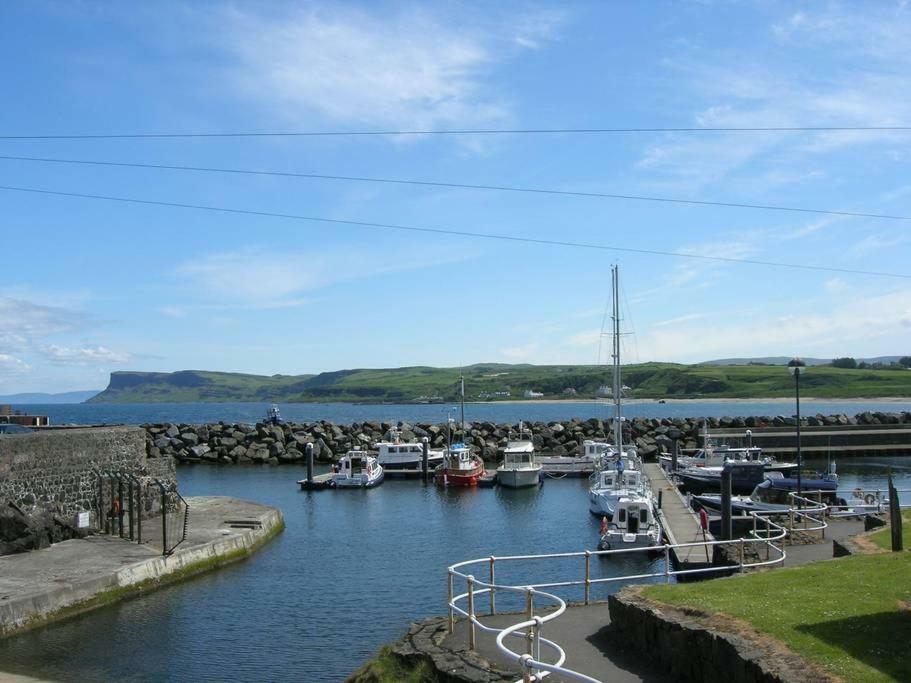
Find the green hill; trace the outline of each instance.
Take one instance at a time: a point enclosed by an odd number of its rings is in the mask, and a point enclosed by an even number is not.
[[[88,401],[93,403],[132,402],[449,402],[458,399],[460,369],[416,366],[390,369],[356,369],[297,376],[267,376],[189,370],[171,373],[113,372],[108,388]],[[785,368],[759,365],[732,366],[684,365],[664,363],[648,363],[624,366],[622,374],[626,398],[769,398],[794,396],[793,380]],[[599,395],[599,388],[610,384],[610,369],[603,366],[562,365],[558,366],[479,364],[464,368],[467,400],[521,400],[529,390],[544,395],[540,398],[593,398]],[[904,369],[846,369],[814,366],[801,380],[803,395],[821,398],[911,397],[911,371]]]

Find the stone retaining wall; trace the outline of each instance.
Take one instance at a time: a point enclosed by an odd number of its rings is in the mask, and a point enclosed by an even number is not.
[[[393,423],[372,421],[342,425],[322,421],[316,422],[269,424],[216,423],[203,425],[181,424],[145,424],[147,452],[150,458],[171,457],[179,462],[242,463],[303,463],[305,444],[313,443],[315,459],[322,462],[332,462],[354,446],[370,448],[378,441],[390,438]],[[634,443],[643,457],[649,458],[676,441],[684,449],[697,448],[704,421],[710,429],[746,429],[795,425],[795,418],[779,416],[691,418],[634,418],[624,422],[624,441]],[[583,439],[610,439],[610,421],[593,418],[587,420],[575,419],[557,422],[528,422],[523,426],[532,432],[537,451],[558,455],[577,454]],[[509,436],[517,434],[518,424],[499,424],[483,421],[470,423],[466,434],[457,436],[486,460],[494,461]],[[862,413],[853,417],[842,414],[806,416],[801,424],[813,426],[892,424],[911,424],[911,412],[897,413]],[[400,424],[401,437],[407,441],[428,437],[433,448],[443,447],[447,442],[446,424]]]
[[[122,470],[138,476],[159,478],[169,483],[176,481],[173,461],[165,458],[149,459],[146,446],[146,434],[143,429],[132,427],[107,427],[51,430],[0,437],[0,504],[4,509],[10,501],[28,514],[46,511],[72,520],[76,513],[88,511],[94,514],[98,487],[95,470]]]
[[[729,618],[690,610],[677,609],[642,598],[641,587],[627,587],[609,598],[611,629],[630,648],[658,661],[667,668],[673,680],[694,681],[724,681],[728,683],[805,683],[837,680],[808,663],[776,642]]]

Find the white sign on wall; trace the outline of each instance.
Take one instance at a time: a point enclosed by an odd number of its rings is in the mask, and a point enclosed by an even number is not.
[[[90,512],[81,512],[77,514],[77,528],[88,528],[90,525]]]

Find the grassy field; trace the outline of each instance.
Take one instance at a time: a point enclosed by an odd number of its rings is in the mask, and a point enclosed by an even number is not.
[[[643,593],[648,598],[673,605],[691,607],[710,613],[718,612],[747,622],[757,630],[784,643],[788,648],[846,681],[911,681],[911,659],[908,655],[911,629],[911,552],[856,556],[728,579],[670,586],[650,586]]]
[[[277,375],[269,377],[243,374],[194,371],[171,373],[112,372],[110,387],[90,401],[95,402],[196,402],[200,401],[373,402],[454,401],[459,395],[459,369],[416,366],[391,369],[358,369],[297,376]],[[623,394],[628,398],[791,398],[795,392],[792,378],[783,366],[720,366],[649,363],[622,367],[622,380],[630,388]],[[603,366],[551,366],[480,364],[464,368],[467,400],[522,399],[526,390],[542,393],[544,398],[595,398],[600,387],[610,384],[610,370]],[[911,397],[911,371],[902,369],[858,370],[821,366],[811,368],[801,381],[803,395],[821,398]]]
[[[911,551],[911,510],[903,510],[902,515],[903,520],[902,533],[903,549],[906,551]],[[869,539],[878,546],[887,550],[891,550],[891,528],[885,528],[880,531],[870,534]],[[908,580],[911,581],[911,576]]]

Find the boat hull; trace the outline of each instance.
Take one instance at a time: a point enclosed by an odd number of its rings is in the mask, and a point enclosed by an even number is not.
[[[541,468],[529,469],[503,469],[501,468],[497,470],[497,480],[500,486],[511,488],[525,488],[539,485]]]
[[[420,470],[422,466],[422,459],[409,459],[383,458],[378,461],[383,467],[392,470]],[[432,470],[442,463],[443,459],[443,455],[438,455],[428,459],[428,469]]]
[[[434,476],[435,483],[440,486],[447,487],[466,487],[478,485],[479,481],[485,472],[483,466],[468,470],[456,470],[438,469]]]
[[[652,548],[661,545],[662,541],[662,534],[660,528],[656,534],[644,533],[629,534],[618,531],[611,530],[602,536],[598,546],[599,550],[614,550],[634,548]]]
[[[331,483],[336,489],[361,489],[372,488],[379,485],[383,482],[385,473],[381,466],[377,475],[371,476],[362,476],[347,478],[341,478],[333,479]]]
[[[545,474],[557,476],[561,476],[578,477],[587,476],[593,473],[595,469],[594,462],[590,459],[576,458],[561,456],[553,456],[549,457],[538,457],[537,462],[542,466],[542,470]]]

